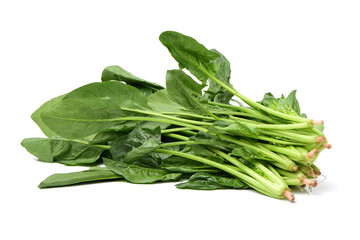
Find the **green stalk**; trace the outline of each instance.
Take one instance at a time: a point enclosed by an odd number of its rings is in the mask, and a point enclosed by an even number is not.
[[[312,135],[308,135],[298,134],[294,131],[288,130],[290,131],[273,130],[259,129],[260,133],[267,135],[269,135],[281,137],[285,138],[299,142],[306,143],[308,144],[315,143],[318,136]]]
[[[282,195],[286,188],[277,185],[265,178],[260,175],[259,174],[236,159],[223,152],[216,149],[211,149],[212,151],[220,156],[233,164],[237,167],[243,172],[249,175],[258,181],[273,192],[277,193],[278,195]]]
[[[185,122],[183,121],[178,121],[160,118],[144,117],[123,117],[121,118],[107,119],[104,121],[147,121],[160,122],[167,123],[171,124],[185,127],[200,131],[207,132],[207,129],[200,126],[193,125]],[[99,121],[103,121],[105,120],[99,119]],[[184,119],[180,119],[178,120],[182,120]]]
[[[180,118],[170,116],[158,113],[149,111],[145,111],[141,110],[133,109],[122,108],[122,110],[134,112],[145,114],[167,119],[176,121],[180,121],[186,123],[198,125],[209,126],[213,123],[203,122],[192,120]]]
[[[238,115],[242,114],[240,112],[244,112],[245,113],[250,117],[265,121],[272,123],[275,123],[275,121],[267,116],[258,111],[257,110],[244,107],[236,106],[228,104],[225,104],[213,102],[207,102],[211,105],[213,105],[217,106],[234,110],[238,110],[239,111],[233,112],[234,114],[233,115]],[[221,114],[221,111],[219,111],[219,114]],[[215,113],[217,112],[211,111]],[[239,113],[237,114],[235,114],[235,113]]]
[[[228,91],[242,100],[250,106],[256,109],[259,109],[264,111],[275,116],[288,120],[296,122],[312,122],[311,120],[295,116],[285,114],[266,107],[244,96],[239,93],[232,87],[224,83],[211,74],[204,68],[200,66],[200,70],[202,71],[210,78],[221,86]]]
[[[264,155],[270,159],[262,159],[264,160],[271,161],[274,165],[275,163],[273,162],[277,162],[279,167],[280,166],[285,169],[288,170],[292,171],[297,168],[296,164],[292,161],[288,159],[282,157],[263,147],[253,145],[246,141],[242,139],[235,139],[231,137],[224,135],[219,135],[219,137],[224,139],[225,140],[232,142],[241,146],[247,147],[255,151],[261,152]]]
[[[170,137],[185,141],[189,141],[189,138],[178,134],[172,133],[167,133],[164,135]]]
[[[265,195],[275,198],[283,198],[282,193],[280,195],[272,192],[269,192],[262,184],[258,182],[254,179],[247,175],[235,170],[234,168],[226,166],[227,165],[222,164],[194,155],[186,153],[171,150],[165,149],[156,149],[155,152],[169,154],[186,158],[206,164],[224,171],[234,176],[239,178],[252,187]]]
[[[185,116],[197,118],[211,120],[213,121],[215,119],[212,117],[210,117],[196,114],[184,112],[161,112],[161,114],[166,115],[170,115]]]
[[[294,147],[290,146],[286,147],[277,146],[269,144],[261,143],[257,143],[260,144],[264,147],[274,152],[281,153],[286,155],[292,158],[292,160],[297,161],[306,162],[310,159],[307,158],[307,155],[300,152]],[[292,149],[289,148],[293,147],[292,148]]]
[[[200,144],[194,141],[178,141],[176,142],[170,142],[161,144],[161,147],[169,147],[174,146],[185,145],[189,145]]]
[[[270,170],[262,164],[256,160],[249,158],[250,159],[245,159],[255,166],[255,168],[259,169],[264,174],[271,180],[279,185],[285,187],[283,188],[288,188],[288,187],[282,179],[281,177],[275,174]]]
[[[191,130],[191,128],[181,127],[177,128],[173,128],[161,130],[161,133],[165,133],[180,132],[190,130]]]

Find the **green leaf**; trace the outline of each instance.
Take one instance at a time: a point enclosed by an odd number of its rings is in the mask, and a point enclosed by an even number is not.
[[[209,145],[213,147],[225,149],[231,149],[236,147],[237,145],[233,143],[229,142],[219,138],[218,136],[211,135],[207,133],[202,132],[198,132],[196,136],[189,137],[191,138],[189,139],[197,142],[200,144],[205,145]]]
[[[216,63],[213,61],[219,57],[218,53],[210,51],[205,47],[194,39],[188,36],[172,31],[166,31],[161,34],[159,38],[162,44],[168,49],[171,54],[179,63],[180,67],[188,69],[189,71],[205,85],[209,77],[204,73],[204,69],[208,72],[214,74],[218,71]]]
[[[226,134],[234,136],[238,136],[251,137],[257,136],[260,134],[257,129],[256,127],[248,126],[237,121],[233,122],[235,123],[231,123],[224,121],[217,121],[209,127],[208,132],[208,133],[213,134]]]
[[[147,81],[135,76],[129,72],[128,72],[119,66],[113,65],[114,66],[109,66],[107,67],[103,70],[101,80],[104,82],[114,80],[125,82],[126,84],[131,85],[141,90],[147,97],[147,95],[151,89],[152,93],[165,88],[157,84]]]
[[[241,146],[237,146],[239,147],[234,148],[230,154],[231,155],[233,155],[244,158],[259,159],[267,159],[267,157],[259,151],[257,151],[253,149],[247,147]]]
[[[202,95],[202,86],[196,82],[188,75],[184,72],[180,70],[168,70],[166,76],[166,84],[168,95],[172,101],[195,113],[202,114],[208,114],[208,112],[204,106],[201,102],[208,102]]]
[[[284,97],[280,98],[276,98],[270,93],[266,93],[264,96],[263,101],[262,99],[261,104],[269,108],[277,111],[283,113],[294,116],[298,116],[297,112],[296,112]]]
[[[219,172],[219,170],[210,166],[187,158],[183,158],[178,156],[172,156],[167,158],[162,161],[161,167],[168,170],[172,172],[190,173],[203,172]]]
[[[233,94],[226,90],[213,80],[210,77],[208,80],[209,83],[209,87],[206,92],[205,96],[208,100],[216,102],[228,104],[230,100],[233,96]],[[217,79],[218,79],[222,82],[227,83],[225,84],[230,85],[230,76],[231,72],[230,65],[229,61],[221,53],[214,49],[209,50],[216,53],[220,56],[217,59],[213,60],[216,65],[218,70],[217,71],[215,75]]]
[[[156,169],[143,167],[131,164],[127,164],[123,162],[110,159],[106,158],[103,158],[104,163],[111,171],[124,177],[128,181],[132,183],[152,183],[159,182],[176,181],[180,179],[182,173],[170,173],[169,171],[162,169]]]
[[[45,111],[52,108],[55,105],[61,101],[65,96],[65,94],[60,96],[59,96],[52,99],[46,102],[31,115],[32,120],[36,123],[45,135],[45,136],[49,137],[53,137],[58,135],[50,129],[43,121],[41,117],[41,114]]]
[[[39,188],[59,187],[63,186],[67,186],[81,183],[85,183],[98,181],[118,179],[123,179],[123,177],[114,173],[108,169],[104,167],[100,168],[99,166],[95,168],[91,168],[88,170],[78,172],[64,173],[60,173],[54,174],[50,176],[40,183]]]
[[[208,173],[202,172],[200,173],[196,173],[190,177],[189,181],[184,183],[177,184],[176,187],[180,189],[185,189],[206,190],[227,189],[242,189],[247,188],[247,184],[246,186],[240,179],[221,176],[215,175]]]
[[[53,131],[60,136],[69,139],[77,139],[89,136],[114,126],[121,121],[117,118],[127,116],[132,113],[126,112],[121,110],[118,104],[111,100],[101,99],[93,98],[95,99],[87,98],[76,98],[72,99],[65,99],[52,108],[45,111],[40,115],[44,123]]]
[[[70,139],[76,139],[86,137],[114,126],[118,125],[122,120],[118,118],[129,116],[141,115],[128,110],[132,109],[139,110],[151,110],[147,103],[147,98],[137,89],[119,82],[106,82],[102,83],[95,83],[89,84],[74,90],[66,95],[63,100],[56,104],[50,109],[48,109],[41,114],[42,121],[53,131],[60,136]]]
[[[116,81],[114,82],[101,82],[91,83],[78,88],[67,94],[64,98],[64,100],[69,99],[80,98],[93,99],[106,100],[110,100],[118,104],[121,108],[134,109],[150,110],[151,108],[147,103],[147,99],[142,92],[134,87]]]
[[[102,153],[106,149],[99,146],[89,144],[89,143],[79,140],[72,140],[57,138],[25,138],[20,144],[30,153],[35,156],[40,160],[46,162],[55,162],[67,165],[77,165],[93,163],[97,161]]]
[[[286,97],[286,101],[299,116],[300,116],[301,112],[300,110],[300,106],[296,97],[296,90],[294,90]]]
[[[115,161],[123,161],[126,163],[133,163],[145,157],[152,157],[156,158],[156,153],[151,153],[156,149],[160,147],[161,139],[161,131],[159,127],[154,129],[145,129],[138,125],[132,132],[126,135],[120,137],[115,141],[110,149],[112,155]]]
[[[148,97],[148,103],[153,110],[157,112],[182,112],[182,109],[184,109],[184,107],[172,101],[166,89],[163,89],[153,94]]]

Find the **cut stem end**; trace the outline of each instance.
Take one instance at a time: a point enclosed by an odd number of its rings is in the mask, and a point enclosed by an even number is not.
[[[302,183],[307,185],[311,187],[316,187],[317,185],[317,181],[315,180],[310,179],[306,178],[304,178],[303,180],[302,178]]]
[[[324,124],[324,121],[322,120],[313,120],[312,123],[315,124]]]
[[[292,194],[289,190],[285,190],[283,194],[283,196],[287,198],[290,202],[293,202],[295,198],[293,192]]]

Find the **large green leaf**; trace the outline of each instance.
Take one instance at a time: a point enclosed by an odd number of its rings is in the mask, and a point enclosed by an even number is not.
[[[119,118],[128,116],[141,115],[137,113],[129,110],[151,110],[150,106],[148,106],[146,97],[137,89],[119,82],[106,82],[102,83],[95,83],[89,84],[74,90],[66,95],[63,100],[56,104],[50,109],[45,110],[41,115],[43,122],[53,131],[60,136],[71,139],[83,138],[117,125],[123,120]]]
[[[43,112],[41,115],[43,122],[53,131],[60,136],[69,139],[77,139],[89,136],[96,133],[114,126],[120,122],[119,117],[124,117],[129,115],[129,112],[122,111],[117,103],[111,100],[101,99],[93,98],[95,99],[85,98],[75,98],[73,99],[65,99],[50,109]]]
[[[227,189],[242,189],[247,188],[247,185],[243,183],[240,179],[236,178],[227,177],[203,172],[199,172],[191,176],[187,182],[181,183],[176,185],[177,188],[182,189],[206,190]]]
[[[123,162],[110,159],[106,158],[102,158],[104,163],[111,171],[124,177],[128,181],[132,183],[148,183],[161,182],[174,181],[179,180],[182,174],[180,173],[172,173],[164,169],[160,169],[148,168],[132,164],[127,164]]]
[[[60,96],[59,96],[52,99],[46,102],[31,115],[32,120],[37,124],[44,134],[48,137],[53,137],[58,135],[50,129],[43,121],[41,117],[41,114],[45,111],[52,108],[55,105],[61,101],[65,96],[65,94]]]
[[[61,163],[67,165],[76,165],[87,164],[96,162],[99,158],[102,152],[107,149],[99,146],[89,144],[89,143],[79,140],[73,140],[63,139],[54,137],[52,138],[25,138],[21,143],[22,146],[25,147],[28,152],[35,156],[40,160],[46,162],[54,162]]]
[[[194,39],[188,36],[172,31],[166,31],[161,34],[159,38],[162,44],[168,49],[171,54],[179,64],[181,68],[186,68],[197,78],[205,85],[208,79],[208,75],[204,73],[204,70],[210,73],[215,75],[218,71],[217,66],[214,60],[218,58],[219,54],[215,52],[209,50],[201,44]]]
[[[228,104],[233,95],[233,94],[226,90],[213,80],[210,78],[208,79],[209,85],[209,86],[206,92],[205,97],[211,101]],[[216,65],[218,70],[217,71],[215,75],[217,79],[218,79],[222,82],[227,83],[225,84],[230,85],[230,73],[231,75],[230,62],[221,53],[214,49],[209,50],[216,53],[220,56],[217,59],[213,60]]]
[[[166,89],[163,89],[153,94],[148,97],[148,103],[153,110],[157,112],[182,112],[182,109],[184,109],[184,107],[171,100],[168,93]]]
[[[165,88],[155,83],[150,82],[135,76],[129,72],[125,70],[119,66],[115,65],[111,66],[108,66],[103,70],[101,80],[104,82],[114,80],[125,82],[126,84],[131,85],[139,89],[144,92],[145,95],[147,95],[149,90],[153,92],[155,92],[159,90]]]
[[[95,167],[84,171],[67,173],[60,173],[54,174],[50,176],[40,183],[39,188],[43,188],[56,187],[67,186],[82,183],[86,183],[98,181],[110,180],[119,179],[123,179],[123,177],[113,172],[105,167]]]
[[[147,103],[147,99],[142,93],[142,92],[134,87],[124,84],[120,82],[112,81],[114,82],[101,82],[91,83],[78,88],[72,91],[65,96],[63,100],[77,98],[97,99],[110,100],[118,104],[121,108],[134,109],[150,110],[151,108]]]
[[[202,114],[207,114],[208,112],[205,107],[203,103],[208,101],[202,96],[202,90],[203,86],[194,81],[191,77],[181,70],[168,70],[166,76],[166,84],[168,95],[172,101],[195,113]]]

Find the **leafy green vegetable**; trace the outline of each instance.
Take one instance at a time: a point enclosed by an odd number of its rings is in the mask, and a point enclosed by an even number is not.
[[[134,183],[149,183],[175,181],[189,178],[188,182],[178,183],[177,188],[200,189],[236,189],[251,188],[269,197],[295,199],[288,186],[299,186],[304,183],[315,187],[316,181],[307,179],[308,176],[315,178],[321,171],[312,164],[318,157],[321,151],[331,147],[323,133],[324,127],[323,122],[309,119],[302,112],[294,90],[286,97],[275,98],[270,92],[266,94],[261,102],[256,102],[237,92],[230,82],[230,63],[223,54],[214,49],[210,50],[191,37],[171,31],[160,34],[160,40],[179,64],[180,70],[169,70],[166,75],[166,89],[159,85],[135,76],[118,66],[110,66],[104,69],[101,78],[102,82],[88,84],[47,102],[32,114],[32,118],[48,138],[26,138],[21,143],[31,154],[46,162],[54,162],[70,165],[96,165],[104,163],[105,167],[96,167],[85,171],[63,174],[55,174],[44,180],[39,186],[41,188],[63,186],[101,180],[123,180]],[[196,79],[184,72],[183,68],[187,69]],[[239,106],[230,105],[230,100],[237,102]]]
[[[104,167],[95,167],[84,171],[67,173],[60,173],[54,174],[50,176],[40,183],[39,188],[44,188],[57,187],[73,185],[81,183],[94,182],[98,181],[111,180],[116,180],[123,179],[123,177],[114,173],[108,169]]]

